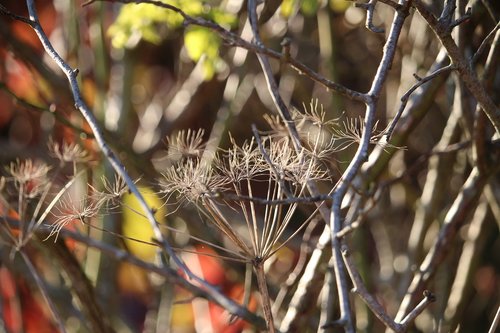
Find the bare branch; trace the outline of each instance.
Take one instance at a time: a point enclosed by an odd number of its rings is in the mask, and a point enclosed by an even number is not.
[[[500,134],[500,109],[486,92],[476,74],[471,68],[468,61],[465,59],[451,35],[451,26],[449,10],[444,10],[442,15],[438,20],[420,0],[414,0],[414,4],[421,15],[427,22],[446,49],[453,65],[455,66],[461,78],[468,89],[476,99],[479,104],[495,128],[496,132]],[[454,1],[448,1],[449,4]]]
[[[31,260],[25,252],[21,250],[21,255],[31,274],[35,280],[38,287],[42,295],[48,306],[51,313],[54,318],[58,328],[61,332],[65,333],[67,332],[63,321],[59,314],[59,312],[56,307],[49,294],[47,287],[42,279],[36,270],[36,269]]]
[[[454,69],[452,65],[447,65],[447,66],[440,68],[423,78],[417,78],[417,82],[401,97],[401,103],[400,107],[392,121],[388,129],[384,134],[387,142],[389,142],[395,127],[405,109],[409,99],[413,92],[421,86],[431,80],[444,73],[447,73]]]
[[[5,7],[1,4],[0,5],[0,14],[2,14],[10,17],[11,19],[23,22],[33,27],[35,23],[35,22],[30,19],[23,16],[20,16],[15,14],[11,12]]]
[[[500,305],[499,305],[496,312],[495,316],[488,331],[488,333],[494,333],[500,322]]]
[[[498,22],[494,28],[492,30],[483,40],[477,50],[474,54],[471,60],[471,66],[475,65],[487,47],[489,43],[493,40],[496,34],[496,33],[500,28],[500,22]]]
[[[367,29],[375,33],[384,33],[385,29],[380,27],[376,27],[373,23],[373,17],[376,5],[378,1],[379,0],[371,0],[367,3],[356,3],[356,7],[362,8],[366,10],[367,12],[366,22],[365,25]]]
[[[119,176],[124,179],[127,185],[138,201],[153,229],[155,237],[162,245],[162,247],[175,262],[178,266],[183,268],[189,276],[191,274],[187,268],[177,256],[166,240],[165,240],[152,211],[148,205],[132,179],[128,174],[121,162],[107,144],[99,127],[94,115],[83,99],[77,80],[78,70],[70,67],[54,48],[48,38],[39,22],[37,11],[33,0],[26,0],[30,19],[33,23],[32,26],[44,48],[46,52],[51,58],[65,74],[71,87],[75,104],[75,108],[79,110],[86,120],[94,135],[96,141],[107,159]]]
[[[488,174],[480,173],[476,166],[471,172],[468,178],[444,219],[443,225],[436,240],[415,275],[402,302],[396,318],[397,321],[401,321],[405,317],[418,294],[434,274],[438,266],[443,260],[449,248],[449,244],[454,238],[459,228],[464,221],[470,210],[470,207],[475,204],[492,171]]]
[[[332,81],[313,70],[298,60],[285,53],[272,50],[259,43],[252,43],[243,39],[238,35],[211,21],[198,17],[192,17],[179,8],[169,4],[155,0],[94,0],[86,4],[90,4],[96,1],[117,2],[128,4],[151,4],[166,9],[174,11],[183,17],[185,25],[198,25],[213,30],[225,41],[227,45],[240,47],[257,54],[261,54],[281,61],[288,64],[299,73],[306,76],[319,83],[328,89],[343,95],[353,100],[362,101],[366,99],[363,93],[352,90],[342,85]]]
[[[395,55],[397,42],[404,22],[409,13],[409,2],[404,2],[403,8],[396,12],[387,41],[384,47],[384,54],[380,63],[375,77],[368,95],[371,98],[366,102],[365,121],[365,125],[360,144],[354,156],[339,182],[332,196],[333,199],[330,218],[330,231],[332,234],[332,255],[334,259],[335,274],[338,287],[341,307],[341,320],[352,320],[349,313],[348,294],[346,293],[347,287],[347,282],[345,277],[344,266],[341,250],[342,241],[336,235],[343,229],[343,219],[341,211],[341,205],[350,183],[353,179],[366,159],[375,117],[376,105],[390,68]],[[349,328],[349,323],[344,327]]]
[[[396,322],[387,314],[385,310],[375,297],[370,294],[363,282],[360,274],[356,268],[348,250],[345,246],[342,252],[344,260],[352,281],[353,281],[354,287],[353,291],[359,295],[377,317],[389,328],[396,332],[401,333],[406,331],[408,327],[419,314],[431,303],[435,301],[434,295],[428,291],[424,291],[424,298],[400,323]]]

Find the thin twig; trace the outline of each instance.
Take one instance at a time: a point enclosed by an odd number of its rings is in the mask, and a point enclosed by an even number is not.
[[[385,29],[380,27],[376,27],[373,23],[373,17],[376,5],[378,1],[379,0],[371,0],[367,3],[356,3],[356,7],[362,8],[366,10],[367,12],[366,22],[365,25],[367,29],[375,33],[384,33]]]
[[[143,260],[126,251],[120,249],[77,232],[62,228],[60,232],[60,239],[70,239],[96,249],[100,251],[104,254],[119,261],[124,261],[158,275],[167,278],[169,282],[176,284],[196,295],[196,296],[203,297],[217,304],[226,309],[235,316],[242,318],[253,324],[259,329],[265,329],[265,321],[261,318],[235,302],[229,298],[225,297],[219,293],[213,293],[212,290],[207,290],[204,286],[200,286],[191,282],[184,278],[178,270],[168,267],[162,267],[158,266],[153,263]],[[51,230],[50,226],[42,225],[36,232],[40,239],[46,238],[49,234]],[[11,227],[15,228],[19,228],[19,220],[8,217],[1,217],[1,219]]]
[[[31,26],[32,26],[36,23],[30,19],[23,16],[18,15],[11,12],[5,7],[1,4],[0,5],[0,14],[2,14],[10,17],[11,19],[23,22]]]
[[[431,80],[444,73],[448,73],[454,68],[451,64],[444,67],[440,68],[423,78],[418,78],[417,82],[401,97],[401,103],[400,107],[387,130],[384,134],[385,139],[388,143],[391,138],[393,132],[399,120],[405,109],[409,99],[413,92],[421,86]]]
[[[369,293],[364,284],[360,274],[356,268],[348,249],[344,246],[342,252],[345,263],[354,285],[353,291],[358,294],[377,317],[389,328],[398,333],[406,331],[408,327],[419,314],[431,303],[435,301],[434,295],[428,291],[424,291],[424,299],[399,323],[393,320],[387,313],[383,307],[374,296]]]
[[[268,199],[252,196],[243,195],[239,194],[234,194],[226,192],[217,192],[212,195],[213,199],[220,198],[234,200],[250,201],[264,205],[272,206],[279,205],[283,205],[297,203],[309,203],[311,204],[319,202],[329,201],[331,200],[331,196],[327,194],[314,196],[295,197],[295,196],[283,199]]]
[[[379,0],[380,2],[385,4],[391,7],[396,10],[398,10],[402,8],[402,5],[392,0]]]
[[[496,328],[497,328],[500,322],[500,304],[497,308],[497,310],[494,318],[488,331],[488,333],[492,333],[496,332]]]
[[[146,202],[143,196],[121,162],[110,148],[106,142],[95,118],[91,110],[84,101],[77,81],[78,70],[70,67],[54,48],[51,43],[40,24],[34,2],[33,0],[26,0],[28,10],[32,23],[32,27],[36,33],[46,52],[65,74],[71,87],[76,108],[81,112],[95,136],[95,139],[105,156],[112,166],[115,171],[127,184],[130,190],[137,199],[147,218],[154,232],[154,236],[162,245],[162,249],[165,250],[178,266],[183,268],[190,277],[194,277],[189,270],[172,249],[169,243],[165,240],[156,220],[153,212]]]
[[[496,132],[500,134],[500,109],[486,92],[478,78],[461,52],[451,35],[451,24],[449,11],[446,6],[443,14],[438,20],[434,15],[421,0],[414,0],[413,3],[421,15],[427,22],[445,48],[453,64],[456,68],[461,78],[465,85],[475,98],[495,128]],[[451,3],[451,0],[446,3]]]
[[[467,180],[453,203],[444,219],[443,225],[435,242],[414,276],[412,281],[400,306],[396,319],[398,321],[402,320],[407,314],[416,297],[420,291],[435,273],[438,266],[444,259],[449,247],[449,243],[454,239],[459,228],[465,220],[472,206],[476,203],[482,190],[493,170],[488,173],[480,173],[476,166],[471,172]]]
[[[366,99],[363,93],[350,89],[323,76],[310,68],[298,60],[292,57],[288,57],[281,52],[270,49],[261,44],[256,44],[245,40],[238,35],[209,20],[203,18],[190,16],[178,7],[156,0],[93,0],[89,4],[97,1],[114,2],[118,2],[126,4],[151,4],[177,13],[183,17],[185,25],[195,25],[207,28],[215,32],[224,40],[227,45],[232,46],[240,47],[257,54],[261,54],[281,61],[288,64],[300,74],[308,77],[312,80],[319,83],[329,90],[334,91],[352,100],[363,101]]]
[[[67,333],[64,323],[63,319],[60,317],[59,312],[56,307],[52,300],[50,295],[44,282],[38,273],[35,267],[28,256],[24,251],[20,251],[21,254],[31,274],[35,280],[38,287],[41,293],[47,304],[60,332]]]
[[[255,125],[256,124],[252,124],[251,129],[252,127],[252,131],[257,143],[261,154],[264,158],[272,171],[276,177],[282,189],[282,190],[287,197],[288,198],[292,198],[293,196],[291,192],[288,189],[285,183],[284,179],[284,175],[277,170],[276,167],[272,161],[263,144],[261,138]]]
[[[405,331],[409,324],[413,322],[417,316],[423,312],[428,306],[430,304],[434,302],[435,302],[436,298],[434,294],[427,290],[424,290],[423,294],[424,298],[409,314],[402,320],[400,324],[404,327],[405,327],[404,331]]]

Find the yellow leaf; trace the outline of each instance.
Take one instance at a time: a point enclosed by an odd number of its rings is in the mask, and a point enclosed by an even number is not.
[[[125,242],[130,252],[144,260],[153,261],[157,251],[157,247],[153,245],[142,243],[140,242],[152,242],[154,235],[152,227],[146,217],[145,217],[137,199],[133,194],[125,194],[123,200],[122,233],[126,237]],[[166,209],[158,195],[151,190],[150,188],[139,186],[139,190],[143,196],[149,207],[156,210],[155,217],[159,224],[165,223]]]

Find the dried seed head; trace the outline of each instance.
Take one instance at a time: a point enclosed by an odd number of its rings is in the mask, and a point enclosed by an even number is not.
[[[88,152],[79,145],[75,143],[71,143],[63,142],[62,145],[56,142],[51,139],[48,145],[50,154],[59,160],[63,163],[84,163],[89,161],[90,159]]]
[[[197,160],[190,159],[182,163],[172,166],[163,173],[163,177],[160,181],[160,185],[162,188],[162,192],[167,194],[176,193],[182,198],[184,198],[192,202],[196,202],[208,193],[216,192],[222,189],[228,181],[224,178],[219,176],[214,173],[212,167]]]
[[[23,161],[16,160],[16,162],[12,162],[8,168],[8,171],[11,175],[17,187],[23,186],[24,196],[28,198],[33,198],[40,194],[43,190],[48,182],[48,172],[52,168],[43,162],[28,159]]]
[[[175,135],[171,136],[167,138],[167,142],[169,146],[168,151],[168,157],[173,161],[178,161],[183,159],[196,158],[201,158],[202,154],[206,147],[206,142],[203,140],[204,132],[203,128],[196,131],[189,129],[186,131],[180,131]]]

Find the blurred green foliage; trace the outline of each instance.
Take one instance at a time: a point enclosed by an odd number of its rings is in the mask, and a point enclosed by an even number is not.
[[[181,26],[184,20],[181,15],[171,10],[163,9],[151,4],[127,4],[122,7],[116,21],[110,26],[108,33],[112,39],[112,45],[116,48],[133,48],[142,40],[158,45],[168,34]],[[218,66],[222,61],[219,55],[220,39],[217,34],[206,28],[197,26],[186,29],[184,37],[185,44],[188,55],[195,62],[202,61],[205,79],[210,80],[216,72]],[[210,6],[207,1],[199,0],[165,0],[161,1],[179,8],[187,14],[194,17],[199,17],[213,21],[227,28],[233,28],[237,22],[237,17],[230,13],[226,12],[215,6]]]

